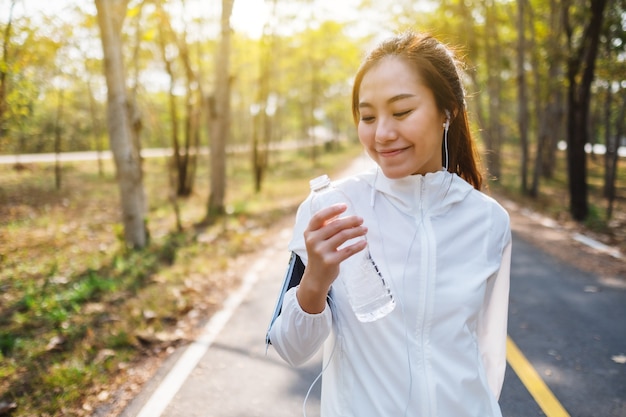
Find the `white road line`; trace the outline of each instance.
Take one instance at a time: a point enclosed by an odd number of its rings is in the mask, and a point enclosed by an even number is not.
[[[585,235],[578,233],[573,234],[573,239],[590,247],[598,251],[606,253],[618,259],[620,259],[622,256],[619,250],[616,248],[611,247],[595,240]]]
[[[576,241],[585,245],[599,252],[603,252],[615,258],[620,259],[624,256],[623,255],[618,248],[609,246],[581,233],[572,233],[571,237]],[[526,208],[523,208],[519,210],[521,214],[542,225],[542,226],[554,229],[562,229],[558,222],[546,216],[544,216],[531,210]],[[512,209],[517,210],[518,208],[517,204],[509,200],[504,200],[503,198],[502,202]]]
[[[249,271],[245,276],[239,289],[231,294],[225,301],[222,309],[214,314],[204,328],[199,338],[189,345],[185,351],[163,380],[137,415],[137,417],[160,417],[186,380],[189,375],[208,350],[214,340],[228,321],[236,309],[241,303],[258,279],[260,273],[264,268],[270,256],[263,255],[254,263]]]

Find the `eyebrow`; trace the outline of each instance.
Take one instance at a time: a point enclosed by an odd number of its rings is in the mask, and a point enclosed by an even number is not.
[[[402,100],[408,98],[415,97],[415,94],[405,93],[401,94],[399,94],[390,98],[387,100],[387,104],[391,104],[397,101]],[[361,108],[366,108],[373,107],[371,103],[365,102],[360,102],[358,107]]]

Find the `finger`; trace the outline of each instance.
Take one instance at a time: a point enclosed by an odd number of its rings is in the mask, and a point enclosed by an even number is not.
[[[330,221],[322,227],[316,230],[310,232],[310,236],[308,237],[312,242],[316,241],[323,245],[322,249],[326,246],[328,250],[334,251],[350,239],[361,237],[367,233],[367,229],[363,224],[363,219],[357,216],[348,216],[350,217],[340,218]]]
[[[332,219],[325,224],[321,229],[330,236],[337,234],[344,230],[356,228],[363,225],[363,219],[359,216],[349,216],[345,217],[340,217]]]
[[[339,272],[339,267],[342,262],[360,252],[364,250],[366,246],[366,241],[361,239],[356,242],[341,248],[342,249],[334,249],[316,254],[314,262],[310,257],[309,262],[311,267],[311,271],[314,275],[318,273],[322,280],[327,280],[331,283],[333,282]]]
[[[338,203],[322,209],[315,213],[311,218],[309,224],[309,229],[314,230],[319,229],[329,222],[337,217],[342,213],[346,211],[347,205],[343,203]]]
[[[365,239],[361,238],[366,235],[368,229],[364,226],[359,226],[349,229],[345,229],[331,237],[328,241],[329,245],[335,248],[336,253],[340,259],[342,261],[365,248],[367,244]]]
[[[317,259],[322,263],[328,265],[337,264],[353,254],[362,250],[366,244],[365,239],[360,239],[353,241],[356,238],[360,238],[366,235],[368,228],[357,223],[354,227],[335,228],[334,225],[329,225],[315,231],[309,231],[305,232],[305,243],[309,254],[309,258],[313,257]],[[350,222],[347,224],[354,224]]]

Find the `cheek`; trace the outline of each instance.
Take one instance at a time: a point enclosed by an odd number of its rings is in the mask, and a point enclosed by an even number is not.
[[[363,145],[366,145],[372,142],[372,134],[373,130],[371,126],[363,123],[359,123],[357,127],[357,134],[360,141]]]

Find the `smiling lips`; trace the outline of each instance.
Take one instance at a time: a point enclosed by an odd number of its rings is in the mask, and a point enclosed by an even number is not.
[[[408,149],[408,147],[404,147],[406,148],[401,148],[385,150],[377,150],[377,151],[381,157],[392,157],[397,155]]]

